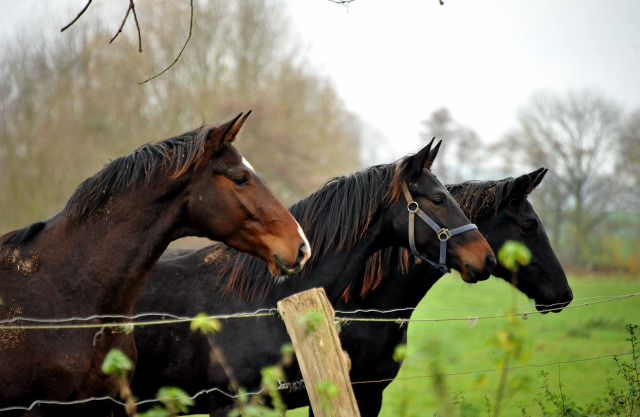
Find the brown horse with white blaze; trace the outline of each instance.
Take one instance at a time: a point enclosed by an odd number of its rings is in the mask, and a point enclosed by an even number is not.
[[[154,144],[148,144],[128,155],[117,159],[80,185],[63,210],[51,218],[0,237],[0,409],[3,415],[88,415],[95,416],[108,415],[115,404],[112,400],[92,401],[91,397],[118,397],[118,378],[105,376],[100,369],[107,351],[117,346],[135,360],[136,352],[133,336],[111,327],[100,328],[101,323],[117,321],[133,314],[134,303],[153,266],[171,241],[184,236],[202,236],[222,242],[265,261],[272,275],[284,275],[299,271],[310,256],[309,244],[299,225],[232,144],[250,112],[218,126],[206,126]],[[27,329],[33,319],[66,320],[65,324],[93,324],[99,326],[91,329]],[[58,402],[74,404],[62,407]]]

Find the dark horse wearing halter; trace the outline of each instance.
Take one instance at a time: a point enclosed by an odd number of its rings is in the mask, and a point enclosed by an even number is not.
[[[459,209],[457,203],[429,170],[439,148],[429,145],[418,153],[392,164],[376,166],[347,177],[334,179],[321,189],[292,207],[291,211],[307,233],[314,248],[314,254],[302,273],[277,285],[265,279],[264,268],[249,258],[222,245],[215,245],[195,252],[164,258],[155,269],[136,305],[136,313],[165,312],[182,316],[192,316],[202,311],[212,314],[233,313],[275,308],[278,300],[294,293],[318,286],[324,287],[331,302],[337,304],[372,253],[392,245],[410,248],[408,206],[402,190],[404,183],[411,194],[409,208],[415,210],[418,206],[439,229],[470,228],[466,232],[455,235],[446,244],[446,266],[458,269],[465,281],[474,282],[488,277],[495,264],[495,259],[485,240]],[[204,388],[215,388],[229,392],[229,380],[219,363],[211,359],[209,342],[200,332],[190,332],[188,325],[137,326],[134,332],[141,357],[132,382],[132,389],[141,399],[152,398],[159,387],[165,385],[180,386],[193,395]],[[239,384],[250,391],[259,387],[261,367],[279,362],[281,345],[290,341],[283,323],[278,317],[250,318],[224,321],[222,332],[216,334],[216,341]],[[438,259],[442,243],[430,225],[415,221],[413,234],[415,248],[429,259]],[[208,405],[204,395],[194,411],[224,416],[234,404],[229,397],[213,392]],[[224,296],[230,292],[240,293],[240,298]],[[179,280],[183,285],[174,285]]]
[[[530,249],[532,256],[530,264],[520,267],[515,283],[511,272],[499,263],[491,274],[507,281],[535,301],[537,310],[544,312],[559,312],[574,298],[562,267],[553,251],[541,221],[527,197],[540,183],[546,174],[547,169],[540,169],[516,178],[509,178],[496,181],[471,181],[447,187],[468,217],[476,224],[496,253],[507,240],[517,240],[523,243]],[[410,319],[413,310],[443,274],[426,263],[415,263],[408,251],[402,248],[394,247],[377,253],[367,261],[367,266],[348,293],[334,306],[337,311],[389,310],[394,312],[387,314],[376,312],[347,314],[343,317]],[[396,346],[407,343],[408,326],[400,326],[392,322],[351,322],[342,328],[340,336],[342,346],[349,354],[352,366],[350,374],[361,415],[365,417],[377,416],[382,405],[383,391],[397,375],[402,363],[393,359]],[[303,392],[285,395],[286,404],[291,408],[308,405],[307,394]],[[291,375],[291,381],[296,381],[299,375]],[[235,343],[247,343],[243,338]]]
[[[127,156],[117,159],[80,185],[63,210],[50,219],[0,237],[0,411],[3,415],[107,415],[115,404],[112,400],[92,401],[93,397],[118,397],[118,376],[106,377],[100,369],[107,352],[116,346],[135,360],[136,352],[133,336],[113,327],[101,328],[101,323],[119,321],[132,314],[134,302],[156,261],[172,240],[189,235],[204,236],[221,241],[268,262],[270,273],[280,275],[299,271],[310,255],[308,243],[298,224],[231,144],[246,120],[247,114],[216,127],[204,127],[158,143],[146,145]],[[64,325],[93,324],[93,329],[34,330],[26,328],[34,320],[65,320]],[[73,406],[50,405],[56,402],[73,403]]]

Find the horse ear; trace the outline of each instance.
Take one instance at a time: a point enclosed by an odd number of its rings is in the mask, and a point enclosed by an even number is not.
[[[227,142],[231,143],[236,137],[239,132],[244,125],[252,110],[250,110],[243,116],[241,112],[236,118],[229,122],[231,124],[225,132],[223,136],[223,143],[227,143]]]
[[[530,173],[521,175],[514,180],[514,185],[510,193],[510,196],[512,199],[519,198],[519,199],[524,198],[539,185],[548,170],[545,168],[539,168],[539,169]]]
[[[436,146],[432,149],[430,151],[426,162],[424,166],[427,169],[431,169],[431,167],[437,155],[442,142],[443,141],[439,141]],[[435,137],[434,137],[431,142],[432,144],[435,138]]]
[[[531,182],[529,186],[526,190],[527,195],[540,184],[548,171],[549,170],[543,167],[529,174],[532,178]]]
[[[433,138],[426,146],[417,153],[411,156],[410,157],[407,173],[407,178],[412,178],[421,174],[424,168],[430,169],[432,161],[435,156],[434,154],[431,158],[431,147],[433,143],[435,138]],[[436,152],[437,155],[437,149]]]
[[[216,153],[225,143],[230,143],[234,141],[238,133],[243,126],[251,112],[249,110],[243,117],[243,113],[238,114],[234,119],[215,127],[209,129],[206,140],[206,147]]]

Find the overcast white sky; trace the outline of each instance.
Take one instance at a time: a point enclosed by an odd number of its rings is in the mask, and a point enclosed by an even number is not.
[[[414,151],[410,144],[413,140],[416,147],[422,120],[439,107],[447,106],[455,120],[475,130],[485,142],[493,142],[516,123],[514,118],[518,108],[526,103],[533,91],[543,89],[564,93],[570,89],[591,88],[618,102],[628,109],[640,107],[640,1],[636,0],[490,0],[445,0],[442,7],[437,0],[356,0],[347,8],[321,0],[308,1],[291,0],[292,14],[301,36],[311,44],[310,57],[334,78],[338,90],[350,108],[377,127],[394,142],[409,142],[399,155]]]
[[[493,142],[515,124],[514,115],[535,90],[544,89],[565,93],[569,89],[591,88],[618,102],[627,110],[640,107],[640,1],[636,0],[445,0],[442,7],[437,0],[356,0],[347,7],[324,0],[287,0],[295,31],[308,47],[308,57],[319,70],[329,76],[349,108],[393,141],[394,157],[417,151],[421,122],[439,107],[447,106],[455,120],[475,130],[486,143]],[[6,36],[16,22],[22,21],[45,0],[0,0],[0,36]],[[73,0],[81,8],[86,0]]]

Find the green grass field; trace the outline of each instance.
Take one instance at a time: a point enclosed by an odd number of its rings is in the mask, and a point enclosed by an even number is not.
[[[521,404],[525,405],[529,415],[540,415],[541,411],[534,401],[534,395],[539,392],[543,380],[538,376],[542,370],[547,371],[552,390],[558,390],[558,381],[562,382],[562,392],[581,406],[594,399],[606,396],[608,377],[614,385],[622,385],[614,359],[610,357],[581,361],[585,359],[630,352],[626,324],[640,324],[640,296],[606,302],[594,303],[603,300],[595,297],[620,295],[640,292],[640,277],[570,276],[569,280],[574,292],[574,302],[560,314],[531,314],[527,319],[487,318],[482,317],[501,315],[512,307],[530,305],[530,301],[501,280],[493,278],[475,285],[464,284],[456,274],[442,279],[426,296],[411,319],[464,319],[410,323],[408,354],[398,378],[386,389],[381,417],[418,417],[431,416],[438,412],[444,416],[459,415],[459,408],[453,406],[454,393],[462,391],[465,403],[477,408],[471,415],[484,415],[485,395],[494,406],[501,373],[495,370],[501,368],[506,351],[512,347],[504,337],[510,331],[517,335],[522,351],[518,359],[510,362],[509,367],[522,367],[507,372],[507,393],[503,401],[501,416],[522,416]],[[306,408],[287,412],[288,417],[307,416]],[[476,323],[465,319],[471,316],[480,317]]]

